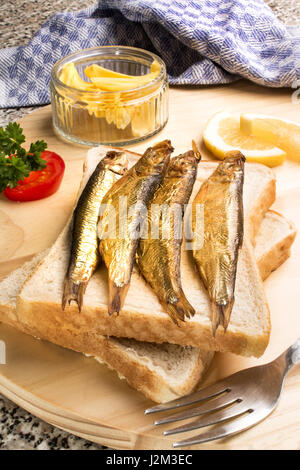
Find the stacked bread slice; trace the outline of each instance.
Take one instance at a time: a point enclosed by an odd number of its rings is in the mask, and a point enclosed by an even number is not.
[[[196,310],[196,316],[179,327],[174,325],[159,303],[154,294],[135,269],[133,274],[131,284],[123,310],[118,317],[107,315],[107,277],[104,266],[100,267],[89,283],[84,300],[84,307],[81,314],[73,304],[63,312],[61,308],[62,287],[68,264],[72,223],[72,217],[52,247],[45,252],[40,254],[12,273],[0,283],[0,320],[30,335],[94,357],[105,363],[123,377],[134,387],[156,402],[164,402],[188,393],[196,387],[210,363],[215,351],[228,351],[244,355],[262,355],[268,343],[270,328],[269,309],[265,298],[262,280],[289,256],[289,250],[295,235],[294,225],[280,215],[268,210],[275,198],[275,179],[272,171],[264,166],[256,164],[245,164],[244,201],[246,236],[239,259],[236,286],[236,301],[227,333],[218,330],[216,337],[212,335],[210,321],[210,308],[207,295],[193,266],[188,252],[183,249],[181,270],[183,286],[188,298]],[[81,188],[83,188],[99,160],[105,155],[107,148],[99,147],[88,152]],[[202,183],[216,167],[217,162],[200,162],[192,199]],[[132,165],[139,156],[128,151],[128,158]]]

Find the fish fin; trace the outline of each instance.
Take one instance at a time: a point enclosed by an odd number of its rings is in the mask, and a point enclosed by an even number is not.
[[[83,297],[87,286],[87,282],[80,282],[76,283],[70,279],[66,279],[64,284],[64,288],[62,300],[62,310],[65,310],[65,307],[68,301],[69,305],[70,304],[72,300],[76,302],[77,303],[79,312],[81,312],[83,303]]]
[[[109,280],[109,296],[108,311],[109,315],[111,315],[115,313],[118,315],[120,311],[123,306],[127,293],[129,287],[129,283],[121,287],[117,286],[116,285],[113,280]]]
[[[185,296],[183,292],[182,292],[176,302],[172,303],[164,303],[164,308],[165,306],[166,311],[174,322],[175,324],[179,326],[178,321],[178,320],[185,321],[186,318],[190,318],[195,315],[195,311],[194,309],[188,301]]]
[[[212,320],[211,318],[212,324],[212,328],[214,338],[216,336],[216,332],[220,324],[224,328],[224,332],[226,332],[229,322],[234,302],[234,299],[231,300],[224,305],[217,304],[216,302],[212,302]]]
[[[199,162],[201,159],[201,154],[194,140],[192,140],[192,147],[196,158]]]

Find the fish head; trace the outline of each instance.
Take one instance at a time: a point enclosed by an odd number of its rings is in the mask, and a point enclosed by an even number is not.
[[[234,175],[245,172],[244,171],[244,164],[246,160],[245,156],[239,151],[229,151],[228,153],[227,151],[225,158],[221,164],[219,165],[217,170],[219,174],[226,176],[230,178]]]
[[[120,175],[124,175],[128,168],[128,162],[127,157],[125,152],[112,150],[113,151],[108,151],[106,155],[103,160],[104,165],[110,170],[115,173]]]
[[[136,172],[143,175],[152,174],[160,174],[165,172],[169,164],[170,156],[174,149],[171,144],[170,140],[165,140],[160,142],[152,147],[149,147],[145,152],[136,165]]]
[[[193,173],[196,171],[198,163],[198,159],[194,151],[191,150],[172,158],[170,162],[169,166],[167,170],[167,176],[174,177],[183,176],[189,173]]]

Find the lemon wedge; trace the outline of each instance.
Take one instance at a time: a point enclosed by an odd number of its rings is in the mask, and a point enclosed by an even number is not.
[[[203,138],[205,145],[217,158],[224,159],[226,152],[233,150],[238,150],[242,152],[248,161],[258,162],[272,167],[283,163],[286,153],[281,149],[263,141],[258,138],[240,131],[240,122],[239,118],[225,111],[221,111],[212,116],[207,123],[204,129]]]
[[[245,134],[254,136],[271,145],[276,145],[285,151],[288,158],[300,162],[300,123],[295,122],[274,117],[267,115],[263,115],[251,113],[242,114],[240,118],[240,125],[241,129]]]

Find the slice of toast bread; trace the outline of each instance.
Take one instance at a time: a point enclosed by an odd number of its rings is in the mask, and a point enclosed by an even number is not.
[[[138,341],[131,339],[98,336],[102,351],[97,360],[104,363],[117,372],[120,377],[126,379],[130,385],[141,392],[155,402],[165,402],[192,392],[202,378],[209,366],[214,355],[213,351],[204,351],[194,347],[184,347],[165,343],[159,344]],[[290,247],[295,237],[296,232],[293,224],[281,215],[269,210],[265,215],[257,235],[255,251],[260,272],[265,278],[281,264],[290,254]],[[0,283],[0,321],[29,334],[34,335],[32,331],[18,320],[16,309],[16,301],[17,295],[26,279],[47,253],[48,249],[14,271]]]
[[[27,327],[35,330],[38,336],[79,351],[84,347],[89,354],[96,355],[99,349],[99,335],[133,338],[137,340],[160,343],[168,342],[176,344],[193,346],[203,349],[219,351],[229,351],[237,354],[260,356],[264,351],[268,343],[270,330],[269,312],[263,287],[250,242],[257,231],[264,214],[275,199],[275,180],[273,172],[263,165],[250,163],[245,165],[244,206],[246,236],[239,256],[234,307],[226,334],[219,328],[216,337],[212,335],[210,319],[210,306],[208,297],[190,258],[190,253],[183,248],[181,266],[183,288],[188,299],[196,311],[195,317],[185,322],[179,327],[174,325],[162,308],[155,295],[135,269],[133,273],[131,283],[123,309],[119,316],[109,316],[107,310],[107,272],[102,264],[89,283],[85,296],[83,309],[80,316],[74,303],[63,312],[61,308],[62,287],[68,263],[71,225],[67,226],[36,269],[26,281],[18,296],[17,304],[18,318]],[[200,162],[191,202],[201,184],[216,168],[217,162]],[[105,155],[107,148],[99,147],[89,151],[87,161],[91,172],[99,159]],[[132,163],[138,157],[129,151],[128,156]],[[85,180],[90,174],[86,171]]]

